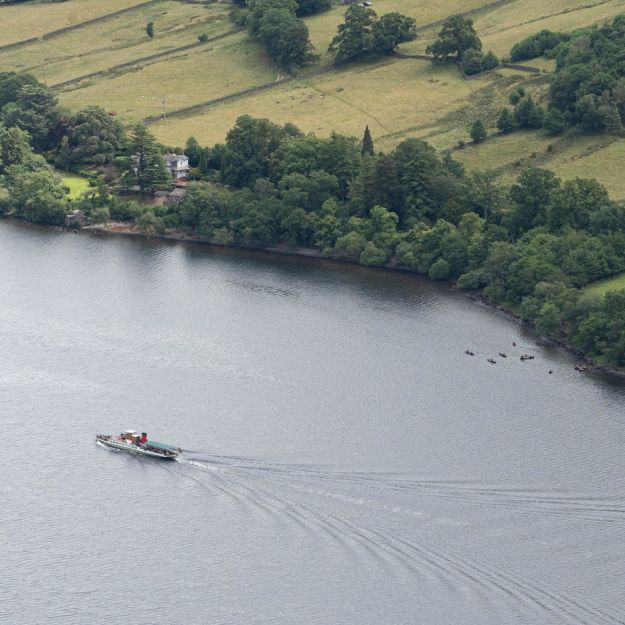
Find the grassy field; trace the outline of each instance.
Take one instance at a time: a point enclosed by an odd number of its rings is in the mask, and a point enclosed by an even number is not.
[[[612,278],[598,282],[586,287],[585,291],[591,293],[598,295],[603,295],[609,291],[614,290],[620,290],[625,289],[625,272]]]
[[[59,100],[71,108],[79,108],[95,101],[109,110],[114,110],[127,121],[137,121],[148,116],[160,114],[163,94],[166,100],[166,108],[171,110],[190,106],[200,102],[224,96],[230,93],[275,80],[277,71],[268,60],[259,45],[249,40],[243,32],[236,35],[196,49],[171,56],[156,62],[138,66],[133,70],[109,77],[103,77],[84,83],[80,88],[63,91]],[[181,85],[180,79],[186,80]]]
[[[478,145],[468,144],[465,150],[454,150],[454,157],[465,165],[469,169],[492,169],[498,172],[505,183],[512,183],[523,169],[531,166],[551,168],[563,181],[578,178],[595,178],[606,187],[611,197],[615,199],[625,199],[625,178],[622,174],[622,164],[625,157],[625,139],[607,135],[596,135],[586,136],[573,134],[555,138],[546,136],[542,131],[528,131],[490,137],[485,143]]]
[[[63,185],[69,189],[68,197],[71,199],[75,199],[81,196],[86,191],[90,189],[89,182],[86,178],[70,174],[63,174],[61,176]]]
[[[35,2],[24,4],[0,6],[0,22],[3,26],[0,30],[0,46],[35,37],[39,37],[51,31],[82,23],[82,22],[108,14],[140,4],[146,0],[108,0],[104,2],[96,2],[92,0],[73,0],[65,2],[52,3],[46,2]]]
[[[36,45],[23,46],[0,53],[0,68],[34,72],[40,80],[46,79],[51,86],[83,75],[106,70],[111,67],[196,42],[199,34],[207,34],[210,38],[233,28],[226,11],[217,5],[201,6],[165,0],[110,19],[103,23],[92,24],[51,39],[41,41]],[[156,34],[151,40],[146,34],[145,27],[148,21],[154,21]],[[89,41],[89,46],[85,47],[84,41]]]
[[[472,17],[476,29],[482,40],[485,49],[491,49],[500,56],[507,56],[512,46],[529,35],[545,28],[553,30],[570,30],[602,22],[624,11],[625,6],[621,0],[591,0],[584,2],[577,0],[551,0],[547,3],[542,0],[512,0],[493,8],[476,13]],[[435,39],[439,29],[438,26],[424,31],[418,39],[405,48],[421,52]]]
[[[315,77],[293,81],[268,91],[209,108],[193,117],[170,119],[152,126],[159,138],[167,143],[174,143],[175,139],[192,135],[202,142],[209,144],[220,141],[238,116],[244,114],[267,117],[278,123],[293,121],[303,130],[325,136],[333,130],[358,136],[362,135],[365,125],[369,125],[378,148],[396,144],[403,136],[423,134],[431,130],[443,113],[465,108],[467,100],[486,84],[492,84],[492,78],[474,81],[464,81],[455,67],[437,67],[429,63],[410,59],[389,61],[348,68]]]
[[[169,145],[182,145],[191,134],[207,146],[223,140],[237,117],[245,113],[282,122],[293,121],[304,131],[326,136],[334,130],[360,137],[366,124],[372,131],[376,149],[390,150],[405,137],[423,137],[440,150],[456,146],[460,140],[468,141],[468,128],[477,117],[484,119],[492,132],[497,113],[514,87],[522,83],[540,102],[547,90],[547,75],[555,64],[542,58],[527,63],[546,73],[537,76],[505,68],[473,80],[463,80],[456,67],[437,67],[424,60],[398,58],[334,69],[326,50],[346,9],[342,5],[306,20],[313,42],[322,57],[319,65],[303,70],[294,81],[273,85],[283,75],[244,31],[182,51],[178,48],[195,44],[200,33],[214,38],[234,30],[228,16],[230,6],[222,3],[199,4],[162,0],[144,6],[143,0],[110,0],[104,4],[88,0],[68,0],[58,3],[32,3],[0,7],[1,24],[0,46],[130,8],[126,13],[17,48],[0,50],[0,70],[31,71],[57,89],[60,102],[73,111],[95,102],[116,113],[125,124],[160,115],[164,98],[168,117],[150,125],[159,139]],[[396,10],[415,18],[420,29],[418,40],[399,48],[405,54],[422,52],[441,26],[427,26],[452,14],[470,11],[485,46],[504,56],[515,42],[542,28],[571,29],[602,22],[625,10],[625,0],[505,0],[492,7],[492,0],[376,0],[373,7],[379,15]],[[469,168],[496,168],[505,182],[513,181],[523,167],[534,165],[549,167],[564,179],[578,176],[595,177],[604,182],[614,197],[625,198],[625,180],[618,165],[625,156],[625,140],[603,137],[576,137],[549,138],[539,132],[496,136],[479,146],[470,145],[453,153]],[[154,21],[156,35],[152,40],[145,35],[145,23]],[[240,92],[268,85],[272,87],[237,97]],[[194,107],[191,113],[176,115],[176,110]],[[226,95],[227,100],[209,103]]]

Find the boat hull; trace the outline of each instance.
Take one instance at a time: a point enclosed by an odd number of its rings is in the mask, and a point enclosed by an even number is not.
[[[143,449],[125,441],[123,442],[98,436],[95,441],[114,449],[139,456],[144,456],[154,458],[161,460],[174,460],[178,457],[178,452],[171,452],[167,454],[155,452]]]

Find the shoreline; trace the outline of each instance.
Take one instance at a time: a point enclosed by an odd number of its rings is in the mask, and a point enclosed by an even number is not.
[[[56,226],[50,227],[63,231],[85,232],[139,238],[178,242],[188,242],[228,249],[262,252],[290,256],[294,256],[343,264],[347,264],[365,268],[412,274],[427,279],[427,277],[410,269],[396,266],[392,263],[381,265],[364,266],[350,260],[324,257],[319,250],[312,248],[295,248],[284,245],[268,247],[260,247],[237,245],[226,245],[213,242],[207,237],[182,231],[170,231],[166,234],[148,234],[124,222],[111,222],[107,225],[96,225],[84,226],[79,229]],[[620,381],[625,381],[625,370],[611,365],[597,363],[586,355],[580,350],[567,342],[540,336],[534,332],[531,326],[523,321],[516,313],[500,305],[491,303],[479,293],[473,292],[463,292],[466,297],[510,318],[520,325],[531,330],[534,337],[537,341],[559,348],[578,358],[580,363],[585,367],[583,372],[607,376]],[[454,282],[446,281],[452,289],[457,288]],[[20,220],[14,220],[20,223],[27,223]]]

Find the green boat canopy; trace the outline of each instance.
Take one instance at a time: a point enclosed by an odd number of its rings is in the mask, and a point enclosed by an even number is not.
[[[176,446],[152,440],[148,440],[146,444],[149,446],[159,449],[166,450],[177,450],[178,448]]]

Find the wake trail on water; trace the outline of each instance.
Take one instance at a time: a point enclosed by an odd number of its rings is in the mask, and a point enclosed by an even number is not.
[[[193,458],[182,460],[200,465],[218,467],[250,475],[265,476],[269,479],[284,480],[296,480],[302,483],[330,484],[372,489],[385,492],[415,493],[422,497],[474,506],[486,507],[538,516],[559,517],[594,524],[625,527],[625,499],[621,496],[578,493],[562,490],[519,487],[474,482],[467,480],[418,479],[414,477],[391,473],[350,471],[333,466],[278,463],[261,459],[238,456],[210,455],[196,451]],[[315,494],[323,495],[322,491],[317,490]],[[326,496],[333,496],[329,490]]]
[[[347,482],[350,486],[360,478],[369,487],[373,481],[380,487],[385,484],[397,484],[397,476],[392,474],[347,472],[329,467],[298,465],[282,465],[257,459],[218,456],[199,460],[181,459],[172,471],[208,490],[221,492],[237,502],[280,522],[286,522],[304,531],[324,536],[352,555],[360,554],[380,566],[396,571],[399,567],[417,579],[445,588],[447,592],[458,594],[468,589],[475,600],[496,601],[499,609],[505,608],[527,618],[527,610],[536,611],[541,619],[547,613],[561,622],[591,625],[624,625],[625,621],[592,604],[589,599],[578,594],[574,596],[548,583],[508,569],[502,569],[477,559],[458,555],[447,549],[443,550],[421,539],[407,538],[380,525],[355,522],[338,513],[310,503],[296,500],[291,496],[275,492],[270,488],[293,484],[273,480],[275,474],[302,477],[309,481],[332,475],[338,479],[348,476]],[[458,489],[460,484],[470,492],[477,491],[479,495],[498,490],[508,494],[511,489],[468,486],[468,482],[438,482],[430,480],[422,482],[430,489],[436,486],[443,491],[451,487]],[[324,494],[324,492],[295,489],[294,494]],[[405,479],[406,484],[421,485],[419,480]],[[530,498],[533,493],[522,491]]]

